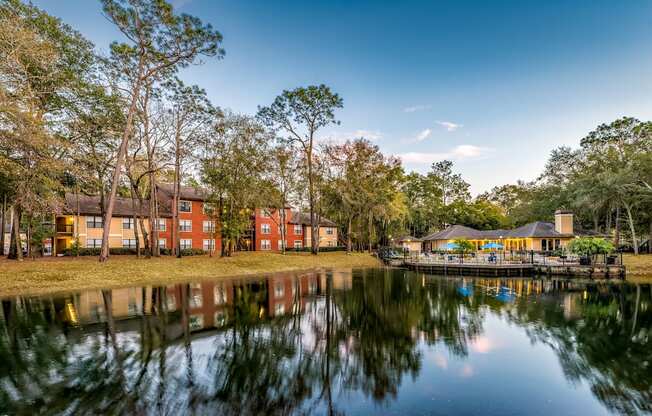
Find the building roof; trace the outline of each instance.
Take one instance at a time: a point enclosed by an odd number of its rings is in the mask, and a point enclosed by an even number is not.
[[[180,186],[179,193],[179,199],[184,200],[205,201],[208,197],[208,191],[203,189],[190,186]],[[166,197],[172,198],[174,194],[174,189],[173,184],[158,184],[157,187]]]
[[[443,230],[424,237],[425,241],[458,239],[462,238],[471,239],[490,239],[513,238],[543,238],[572,237],[574,234],[562,234],[557,232],[553,223],[537,221],[511,230],[500,229],[496,230],[477,230],[469,227],[458,225],[450,226]]]
[[[294,224],[311,225],[310,219],[310,215],[308,213],[304,213],[293,211],[289,222]],[[322,217],[321,216],[319,226],[336,227],[336,223],[325,217]]]
[[[68,214],[74,214],[78,212],[77,203],[77,197],[79,201],[79,213],[82,215],[101,215],[102,211],[100,201],[100,196],[91,196],[79,194],[79,196],[73,193],[66,193],[65,200],[64,212]],[[131,198],[116,197],[113,214],[114,217],[130,217],[134,215],[134,211]],[[159,208],[159,217],[169,217],[170,213],[161,205]],[[141,215],[148,216],[149,201],[145,199]],[[139,204],[136,202],[136,210]]]

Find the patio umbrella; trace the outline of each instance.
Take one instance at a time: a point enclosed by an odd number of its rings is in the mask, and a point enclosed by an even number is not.
[[[482,246],[483,249],[502,249],[503,247],[503,245],[498,243],[492,242],[491,242]]]

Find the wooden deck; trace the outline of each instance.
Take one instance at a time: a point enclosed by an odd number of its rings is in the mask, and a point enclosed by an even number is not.
[[[532,276],[536,270],[533,264],[514,264],[466,263],[425,262],[412,261],[408,260],[403,263],[403,266],[411,270],[429,273],[449,275],[474,276],[514,277],[519,277]]]
[[[537,275],[595,278],[624,278],[626,273],[625,266],[619,265],[596,265],[588,266],[576,264],[551,264],[525,263],[521,264],[515,263],[499,263],[495,264],[476,262],[463,263],[430,261],[425,262],[412,259],[407,259],[399,265],[415,271],[436,274],[468,276],[520,277],[533,276]]]

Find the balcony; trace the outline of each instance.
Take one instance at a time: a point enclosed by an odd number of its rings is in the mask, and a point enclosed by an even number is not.
[[[56,224],[56,231],[57,233],[68,234],[72,234],[73,232],[73,224]]]

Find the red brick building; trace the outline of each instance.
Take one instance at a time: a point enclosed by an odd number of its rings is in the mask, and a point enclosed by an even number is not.
[[[283,245],[289,249],[299,249],[310,246],[311,236],[309,216],[305,214],[294,212],[288,206],[285,210],[285,224],[281,224],[279,210],[256,208],[251,217],[252,227],[240,249],[259,251],[279,251]],[[98,248],[101,242],[103,221],[101,214],[100,198],[91,196],[79,196],[68,194],[66,198],[66,213],[55,218],[56,232],[53,240],[54,254],[58,254],[70,247],[77,237],[82,247]],[[213,250],[217,252],[221,251],[221,242],[220,233],[215,220],[210,215],[212,207],[207,201],[207,195],[201,190],[193,187],[181,186],[179,194],[179,219],[178,230],[181,249]],[[135,248],[134,209],[131,199],[118,197],[111,222],[109,243],[110,247]],[[159,218],[151,222],[157,227],[159,244],[161,248],[171,249],[175,247],[172,216],[173,188],[170,184],[158,185]],[[322,217],[318,234],[320,247],[337,247],[337,226],[331,221]],[[144,201],[145,205],[141,216],[145,218],[145,227],[148,232],[151,230],[147,208],[150,201]],[[285,242],[281,237],[281,226],[285,227]],[[141,248],[145,244],[141,241]]]

